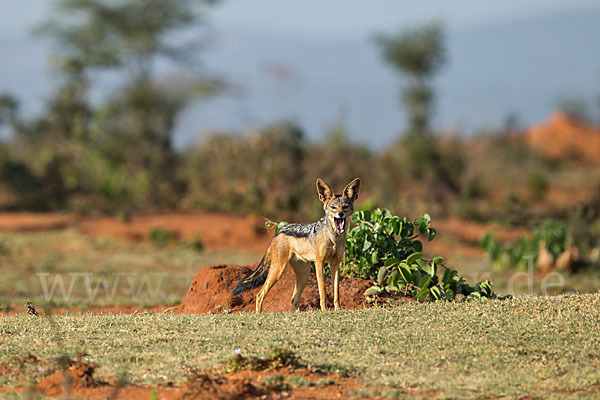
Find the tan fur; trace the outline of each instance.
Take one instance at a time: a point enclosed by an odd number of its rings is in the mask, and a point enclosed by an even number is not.
[[[322,179],[317,179],[316,183],[319,199],[323,202],[327,222],[323,228],[315,231],[312,241],[308,238],[279,234],[274,237],[267,251],[266,257],[270,259],[270,266],[266,280],[256,298],[256,313],[261,312],[264,299],[268,292],[283,274],[288,262],[294,271],[296,279],[296,285],[291,299],[294,309],[298,311],[301,295],[310,275],[310,261],[315,262],[321,309],[326,311],[326,301],[323,272],[324,264],[329,262],[333,279],[334,293],[334,310],[340,310],[339,295],[339,265],[344,255],[346,234],[349,218],[353,211],[353,203],[357,199],[360,186],[360,180],[356,178],[346,186],[342,195],[336,198],[332,189]],[[333,217],[338,217],[343,214],[346,221],[343,234],[338,233]]]

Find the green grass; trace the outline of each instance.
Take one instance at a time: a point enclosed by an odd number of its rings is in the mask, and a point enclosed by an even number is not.
[[[29,353],[38,357],[75,356],[84,351],[101,366],[96,373],[105,380],[117,380],[124,375],[130,383],[149,385],[185,382],[188,368],[209,369],[223,366],[240,348],[244,357],[266,357],[276,348],[291,349],[303,363],[336,373],[356,375],[364,384],[364,396],[463,398],[503,397],[564,398],[575,392],[580,396],[594,398],[600,388],[600,293],[577,296],[545,297],[520,297],[514,300],[464,303],[402,303],[391,308],[335,312],[310,312],[273,314],[193,315],[152,314],[118,315],[75,314],[51,318],[20,315],[0,318],[0,364],[8,364],[12,373],[0,377],[0,386],[26,385],[48,373],[51,361],[23,362]],[[154,246],[148,242],[132,244],[108,238],[89,237],[72,230],[38,233],[0,233],[0,304],[21,308],[30,298],[40,310],[45,302],[39,273],[46,273],[49,285],[61,274],[68,289],[72,273],[89,273],[92,289],[104,280],[116,288],[113,298],[108,298],[100,286],[97,296],[90,299],[83,277],[76,278],[71,297],[63,299],[58,288],[51,300],[54,304],[78,307],[111,304],[176,304],[185,296],[192,274],[206,265],[229,263],[245,264],[256,260],[261,255],[247,252],[199,252],[182,245]],[[504,293],[512,272],[493,271],[485,260],[443,254],[450,265],[471,281],[491,278],[498,293]],[[594,292],[600,285],[599,271],[588,271],[579,275],[565,274],[565,286],[551,288],[549,293]],[[133,292],[140,289],[145,275],[156,290],[153,296],[146,283],[138,297],[134,296],[125,276],[117,286],[114,273],[133,273]],[[515,283],[516,293],[527,293],[527,281],[523,278]],[[541,278],[533,275],[533,292],[539,295]],[[312,383],[292,380],[283,383],[298,386]]]
[[[48,295],[57,277],[61,277],[67,294],[73,279],[72,295],[63,296],[60,286],[56,286],[54,293],[49,300],[52,304],[60,306],[100,306],[108,304],[142,305],[176,304],[181,301],[187,290],[193,274],[205,266],[225,263],[246,264],[257,260],[261,255],[242,251],[199,252],[187,245],[176,245],[157,247],[148,242],[133,244],[110,238],[83,235],[73,230],[27,233],[0,233],[0,241],[4,250],[0,252],[0,305],[22,307],[29,298],[39,307],[48,302],[44,293],[43,281],[46,282]]]
[[[576,391],[591,398],[600,387],[600,293],[575,296],[545,297],[525,297],[504,301],[408,303],[385,309],[365,309],[357,311],[211,315],[178,315],[145,313],[137,315],[77,315],[49,318],[22,315],[0,318],[0,362],[12,366],[14,373],[0,385],[26,384],[27,371],[17,377],[19,360],[29,353],[39,357],[84,352],[101,365],[97,374],[107,379],[114,379],[125,370],[131,383],[152,385],[184,382],[185,366],[208,369],[232,358],[237,347],[246,356],[265,356],[275,347],[288,347],[307,364],[324,367],[331,371],[351,372],[361,378],[368,393],[395,396],[416,395],[428,391],[427,397],[454,398],[508,397],[513,398],[529,395],[533,398],[563,398]],[[26,364],[24,368],[35,372],[39,366]]]

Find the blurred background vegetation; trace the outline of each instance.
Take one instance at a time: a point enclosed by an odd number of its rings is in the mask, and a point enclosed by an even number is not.
[[[310,140],[298,121],[277,121],[242,132],[210,132],[180,151],[172,145],[176,122],[191,102],[233,90],[232,85],[200,68],[205,37],[186,34],[190,28],[204,25],[215,0],[163,0],[57,0],[53,15],[36,27],[36,34],[53,40],[52,65],[60,82],[46,101],[42,114],[32,118],[20,109],[18,95],[4,92],[0,98],[0,123],[10,133],[0,144],[0,209],[9,210],[57,211],[118,215],[176,209],[196,209],[258,215],[279,220],[307,220],[317,218],[323,212],[315,199],[314,180],[320,176],[338,189],[353,177],[362,177],[361,207],[383,206],[399,214],[412,216],[427,212],[435,218],[454,216],[468,220],[534,227],[546,219],[567,221],[570,242],[577,241],[591,253],[600,244],[598,229],[600,210],[600,149],[593,150],[600,134],[589,109],[593,106],[570,99],[561,103],[559,111],[540,129],[521,127],[516,117],[508,117],[502,126],[469,138],[459,132],[436,131],[431,124],[436,102],[435,76],[449,63],[444,23],[434,22],[393,33],[380,31],[372,41],[383,62],[398,74],[399,110],[407,113],[408,125],[389,146],[376,148],[351,141],[344,117],[327,130],[320,141]],[[90,87],[102,84],[103,74],[109,74],[121,83],[101,98],[93,98]],[[544,146],[550,142],[559,147],[558,153]]]

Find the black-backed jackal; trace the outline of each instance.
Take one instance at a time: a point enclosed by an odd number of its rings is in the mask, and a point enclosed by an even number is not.
[[[358,197],[360,182],[358,177],[348,184],[341,195],[335,195],[334,191],[322,179],[317,179],[316,184],[319,199],[324,203],[325,216],[313,223],[303,224],[288,224],[281,228],[273,238],[265,254],[256,269],[249,275],[241,280],[234,289],[233,294],[235,295],[265,283],[256,298],[256,312],[261,312],[264,299],[269,291],[282,275],[288,263],[293,267],[296,279],[296,285],[291,299],[294,309],[298,310],[302,292],[309,278],[311,261],[315,263],[321,309],[326,310],[326,301],[323,274],[324,263],[329,262],[333,279],[334,293],[334,310],[340,310],[339,297],[339,265],[344,255],[347,226],[347,219],[353,212],[353,203]]]

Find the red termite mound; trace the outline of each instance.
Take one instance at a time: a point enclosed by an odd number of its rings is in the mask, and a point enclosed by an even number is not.
[[[257,263],[249,266],[227,265],[222,265],[206,267],[195,274],[187,293],[177,311],[183,313],[194,313],[198,314],[228,312],[253,312],[255,308],[255,298],[260,287],[250,290],[238,295],[232,295],[233,290],[238,281],[247,275],[256,267]],[[291,298],[295,283],[295,277],[292,269],[288,267],[281,278],[268,293],[263,304],[263,311],[270,312],[292,311]],[[366,306],[364,291],[372,284],[367,280],[356,278],[340,278],[340,300],[342,309],[356,309]],[[309,281],[302,294],[300,310],[320,310],[318,288],[315,274],[311,273]],[[331,277],[325,277],[328,308],[333,308],[333,287]]]

